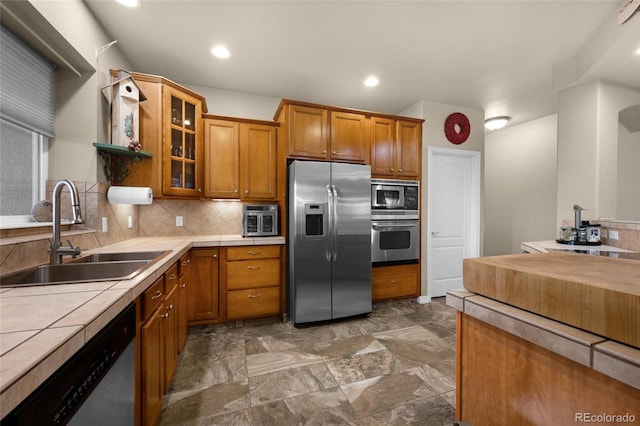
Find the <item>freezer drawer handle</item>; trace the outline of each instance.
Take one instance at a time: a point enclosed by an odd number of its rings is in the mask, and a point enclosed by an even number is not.
[[[253,294],[248,295],[248,298],[257,298],[261,297],[261,293],[257,293],[259,294],[251,295]]]
[[[252,270],[256,270],[261,268],[261,266],[254,266],[250,265],[249,267],[248,265],[248,269]]]

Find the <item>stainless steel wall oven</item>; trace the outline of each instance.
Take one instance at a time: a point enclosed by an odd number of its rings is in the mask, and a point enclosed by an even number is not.
[[[372,220],[371,247],[372,264],[377,265],[386,264],[415,263],[419,262],[420,224],[419,220],[420,210],[420,186],[418,181],[378,179],[371,179],[371,216]]]

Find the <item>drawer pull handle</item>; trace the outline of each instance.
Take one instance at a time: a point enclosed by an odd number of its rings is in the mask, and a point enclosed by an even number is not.
[[[261,293],[257,293],[259,294],[252,295],[248,295],[248,298],[257,298],[261,297]]]
[[[161,291],[158,290],[152,297],[151,295],[151,300],[155,300],[159,299],[162,295]]]
[[[393,284],[396,284],[400,281],[396,280],[391,280],[390,282]]]
[[[248,254],[251,255],[257,255],[261,254],[261,251],[249,251]]]
[[[248,269],[251,270],[256,270],[261,268],[261,266],[248,266]]]
[[[177,278],[176,274],[173,274],[168,277],[169,280],[173,280]]]

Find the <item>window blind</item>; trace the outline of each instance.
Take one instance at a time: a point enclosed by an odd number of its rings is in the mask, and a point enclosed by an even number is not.
[[[4,26],[0,26],[0,116],[4,119],[15,124],[48,137],[54,137],[54,98],[53,77],[55,66],[25,43]]]

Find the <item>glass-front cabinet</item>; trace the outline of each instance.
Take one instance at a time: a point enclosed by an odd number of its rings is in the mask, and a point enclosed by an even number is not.
[[[146,99],[139,104],[140,137],[141,148],[149,153],[151,157],[131,166],[122,184],[128,186],[143,186],[151,188],[155,198],[198,198],[202,197],[204,162],[202,113],[207,111],[205,97],[160,76],[138,73],[130,73]],[[112,77],[116,74],[112,69]]]
[[[167,137],[165,141],[165,155],[168,161],[164,161],[163,193],[169,195],[200,196],[202,192],[202,143],[201,104],[198,99],[193,99],[185,93],[181,93],[167,88],[165,95],[165,105],[168,105],[169,118],[166,122],[165,134]]]

